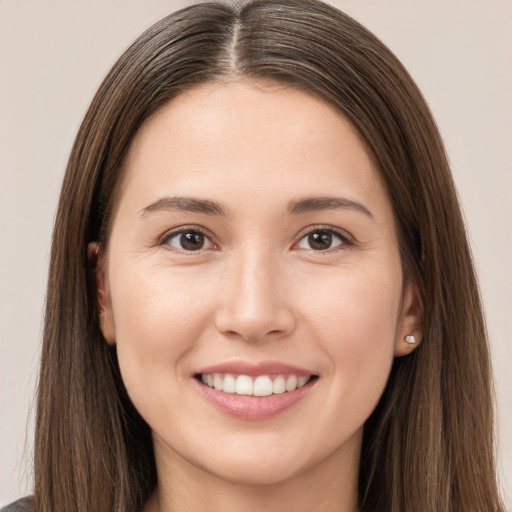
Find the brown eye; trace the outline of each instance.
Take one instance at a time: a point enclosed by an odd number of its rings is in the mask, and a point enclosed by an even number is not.
[[[316,251],[325,251],[343,245],[348,245],[350,242],[341,235],[331,230],[323,229],[317,229],[305,235],[299,242],[297,246],[300,249],[304,249]]]
[[[315,232],[308,235],[308,242],[310,247],[315,250],[322,250],[329,249],[332,244],[332,234],[327,232]]]
[[[208,249],[213,247],[214,245],[205,234],[197,230],[190,229],[188,230],[171,233],[163,242],[164,245],[168,245],[179,251],[188,252],[198,251],[202,249]]]
[[[200,250],[204,245],[204,241],[205,241],[203,233],[193,232],[188,232],[186,233],[182,233],[179,237],[180,244],[182,249],[189,250]]]

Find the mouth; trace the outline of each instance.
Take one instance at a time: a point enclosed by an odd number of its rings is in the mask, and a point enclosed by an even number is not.
[[[293,374],[271,374],[251,375],[228,373],[198,373],[193,376],[204,385],[212,389],[227,394],[243,396],[264,397],[268,397],[272,395],[281,395],[293,392],[303,387],[307,384],[318,379],[318,376],[313,374],[307,375]]]
[[[277,362],[267,361],[257,363],[240,361],[234,361],[220,364],[201,369],[193,375],[198,390],[204,399],[216,409],[226,415],[247,421],[266,420],[282,413],[288,409],[296,410],[295,406],[311,393],[320,376],[305,369]]]

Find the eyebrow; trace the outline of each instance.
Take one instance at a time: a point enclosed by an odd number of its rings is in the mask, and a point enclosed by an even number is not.
[[[146,207],[140,210],[139,214],[143,216],[154,212],[163,210],[168,211],[184,211],[217,216],[227,216],[226,210],[218,203],[212,200],[184,197],[164,197],[155,201]],[[308,197],[296,200],[291,200],[288,204],[288,213],[294,215],[317,211],[322,211],[334,209],[351,209],[360,212],[373,219],[373,215],[367,207],[356,201],[348,198],[324,196],[322,197]]]
[[[184,211],[198,213],[202,213],[208,215],[227,216],[226,212],[220,204],[210,200],[185,197],[164,197],[155,201],[146,207],[140,210],[139,214],[142,216],[158,211],[164,210],[169,211]]]
[[[317,211],[321,211],[335,209],[348,209],[363,213],[364,214],[374,220],[374,218],[370,210],[361,203],[351,199],[340,197],[334,197],[326,196],[324,197],[308,197],[297,200],[293,200],[288,203],[288,212],[291,214],[299,214]]]

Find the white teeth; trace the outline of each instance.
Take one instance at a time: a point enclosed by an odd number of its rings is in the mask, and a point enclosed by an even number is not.
[[[285,380],[283,376],[279,376],[274,379],[274,380],[272,384],[272,393],[275,394],[280,394],[285,392],[286,391],[285,384]]]
[[[291,391],[297,388],[297,378],[295,375],[291,375],[287,378],[285,386],[286,391]]]
[[[272,380],[267,376],[259,376],[255,379],[254,383],[253,396],[268,396],[272,394],[273,388]]]
[[[213,377],[213,384],[215,389],[218,390],[222,391],[223,389],[224,380],[220,374],[214,374]]]
[[[297,382],[297,388],[299,388],[305,385],[309,379],[309,377],[305,376],[301,376],[303,377],[298,377]]]
[[[273,378],[268,375],[261,375],[254,378],[246,375],[240,375],[236,376],[231,374],[215,373],[213,374],[201,374],[201,381],[210,388],[227,393],[262,397],[274,394],[280,394],[298,389],[302,387],[310,380],[312,376],[279,375]]]
[[[235,393],[243,395],[253,395],[253,384],[252,380],[249,376],[241,375],[236,379],[235,388]]]
[[[232,376],[234,375],[226,374],[224,378],[223,392],[228,393],[235,393],[236,389],[236,385],[235,378]]]

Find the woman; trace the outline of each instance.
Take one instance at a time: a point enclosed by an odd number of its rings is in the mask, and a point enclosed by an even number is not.
[[[340,12],[317,1],[256,1],[236,9],[223,4],[201,4],[171,15],[148,30],[128,49],[103,82],[84,120],[71,155],[61,195],[53,241],[38,406],[35,453],[35,510],[319,510],[404,511],[501,510],[493,464],[489,359],[479,297],[461,217],[441,140],[423,98],[399,62],[374,36]]]

